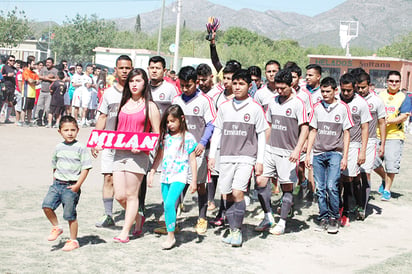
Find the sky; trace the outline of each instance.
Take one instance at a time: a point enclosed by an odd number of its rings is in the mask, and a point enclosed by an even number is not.
[[[4,12],[12,10],[16,7],[20,10],[24,10],[28,17],[36,21],[54,21],[61,24],[67,17],[71,19],[78,13],[81,15],[86,15],[97,14],[98,17],[103,19],[124,18],[128,18],[133,17],[139,14],[161,8],[162,0],[65,0],[1,0],[0,10]],[[275,10],[286,12],[295,12],[309,16],[313,16],[328,10],[346,1],[343,0],[297,0],[293,1],[275,0],[256,0],[252,1],[248,0],[208,0],[211,2],[218,4],[237,10],[244,8],[254,9],[258,11]],[[166,6],[173,2],[173,0],[166,0]],[[191,0],[182,0],[184,5],[185,1]]]

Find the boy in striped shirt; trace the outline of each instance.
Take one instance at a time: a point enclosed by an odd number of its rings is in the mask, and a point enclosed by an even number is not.
[[[84,144],[78,142],[76,139],[79,129],[76,120],[71,116],[63,116],[60,121],[59,128],[59,133],[63,136],[64,142],[57,144],[52,160],[54,182],[50,187],[42,205],[43,210],[46,216],[53,226],[50,234],[48,238],[49,241],[53,241],[64,232],[59,226],[58,220],[54,210],[61,204],[63,205],[63,218],[68,221],[70,230],[70,240],[67,241],[62,250],[69,251],[80,247],[77,239],[78,225],[76,208],[81,193],[80,188],[87,176],[89,171],[92,167],[91,158],[89,152]]]

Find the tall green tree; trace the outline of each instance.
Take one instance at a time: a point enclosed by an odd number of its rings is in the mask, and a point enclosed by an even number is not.
[[[97,47],[111,47],[116,45],[113,42],[117,32],[114,22],[109,22],[98,18],[97,15],[91,15],[90,17],[77,14],[73,19],[66,19],[62,26],[55,29],[55,38],[53,39],[52,50],[56,52],[58,56],[60,56],[72,62],[79,62],[92,61],[94,54],[93,49]]]
[[[390,45],[384,47],[379,49],[378,51],[378,55],[381,56],[387,56],[391,57],[408,59],[412,60],[412,32],[410,32],[410,33],[397,39],[397,41],[396,41]]]
[[[4,11],[0,11],[0,47],[14,47],[21,43],[25,39],[32,33],[29,22],[24,11],[19,11],[16,6],[14,9],[6,13]]]

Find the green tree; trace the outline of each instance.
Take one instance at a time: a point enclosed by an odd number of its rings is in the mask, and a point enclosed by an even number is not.
[[[98,18],[97,15],[91,15],[90,17],[77,14],[73,19],[66,19],[62,26],[55,29],[55,37],[53,41],[52,49],[60,56],[72,62],[80,62],[91,61],[94,54],[93,49],[97,47],[111,47],[116,45],[113,42],[117,32],[114,22],[109,22]]]
[[[32,33],[28,20],[24,11],[19,11],[16,6],[14,9],[6,13],[4,11],[0,11],[0,47],[14,47],[21,43],[25,39]]]
[[[412,59],[412,32],[410,32],[410,33],[404,36],[400,37],[393,43],[392,44],[379,49],[378,51],[378,55],[381,56],[400,58],[408,59]]]

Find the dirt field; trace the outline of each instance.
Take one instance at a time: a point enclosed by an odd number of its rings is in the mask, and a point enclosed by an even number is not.
[[[185,205],[188,210],[178,218],[183,231],[177,234],[178,245],[170,251],[161,251],[162,238],[152,232],[157,225],[156,218],[161,212],[160,186],[148,190],[147,201],[147,221],[144,227],[144,235],[125,244],[114,243],[112,239],[122,226],[123,211],[115,202],[115,213],[117,225],[114,229],[95,228],[94,224],[103,214],[101,195],[102,179],[99,160],[94,160],[93,167],[84,185],[78,209],[80,249],[67,253],[60,251],[68,237],[68,225],[63,221],[61,207],[56,211],[65,233],[55,242],[46,241],[51,226],[41,210],[41,203],[52,181],[51,160],[52,151],[61,138],[56,129],[36,128],[25,128],[0,124],[0,145],[2,149],[0,160],[0,232],[0,273],[47,273],[64,272],[110,273],[114,272],[171,273],[308,273],[412,273],[412,235],[410,231],[412,207],[412,188],[410,183],[412,156],[412,143],[407,141],[403,153],[401,174],[395,178],[392,201],[383,203],[376,191],[380,183],[377,177],[373,175],[373,190],[367,219],[363,221],[353,221],[350,227],[341,229],[337,235],[315,232],[313,220],[317,217],[317,205],[296,200],[295,217],[287,223],[286,235],[278,236],[253,232],[259,221],[256,217],[260,212],[257,201],[248,207],[243,229],[244,243],[242,248],[233,248],[224,245],[219,239],[225,230],[210,228],[205,236],[199,237],[193,228],[197,214],[196,196],[187,195]],[[85,142],[91,129],[80,129],[79,140]],[[281,196],[273,196],[272,200],[274,205]],[[211,218],[215,213],[208,213]]]

